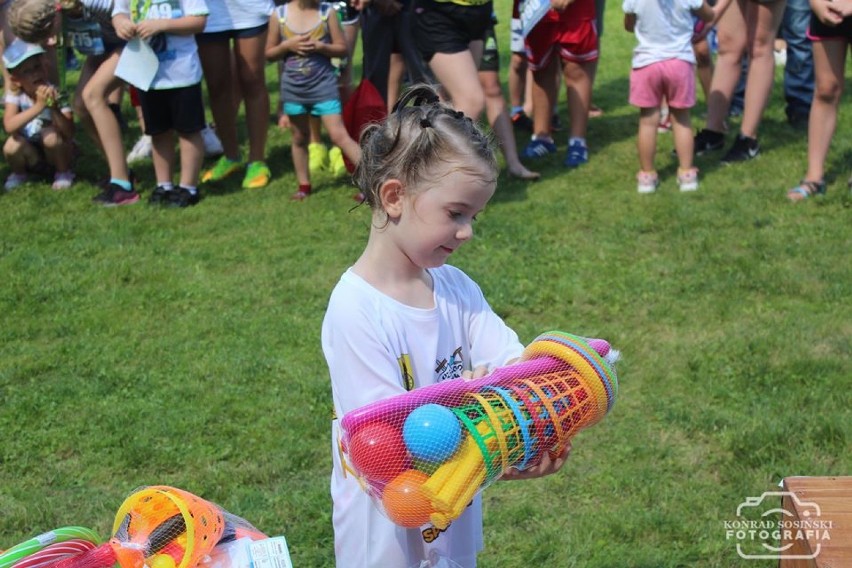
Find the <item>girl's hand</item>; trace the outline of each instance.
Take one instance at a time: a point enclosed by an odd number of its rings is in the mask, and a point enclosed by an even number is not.
[[[842,18],[849,17],[852,13],[852,0],[833,0],[829,6],[829,10],[837,14]]]
[[[147,19],[140,22],[136,25],[136,34],[141,38],[146,40],[161,32],[165,31],[167,20],[163,19]]]
[[[561,469],[565,462],[571,450],[570,440],[560,455],[552,459],[549,453],[545,453],[540,463],[525,470],[519,470],[512,468],[502,474],[500,479],[509,480],[531,479],[541,477],[555,473]]]
[[[36,89],[36,100],[34,106],[38,108],[40,112],[45,108],[50,107],[56,104],[56,99],[58,95],[55,88],[53,86],[44,84],[45,85],[39,85]]]
[[[829,26],[835,26],[842,22],[843,18],[833,7],[834,2],[831,0],[811,0],[810,2],[813,12],[822,23]]]
[[[480,378],[486,376],[489,372],[487,367],[483,366],[479,366],[471,371],[463,371],[461,378],[464,380],[468,381]]]
[[[308,45],[313,43],[313,39],[312,41],[307,34],[302,35],[298,35],[291,38],[284,43],[287,45],[287,51],[294,53],[301,56],[305,56],[309,53],[309,49]]]
[[[126,41],[128,41],[137,35],[137,27],[128,16],[120,15],[113,18],[113,25],[118,37]]]

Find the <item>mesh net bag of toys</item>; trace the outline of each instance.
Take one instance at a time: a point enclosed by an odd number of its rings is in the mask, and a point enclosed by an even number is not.
[[[121,505],[114,520],[111,537],[103,545],[91,530],[80,527],[67,527],[39,535],[0,554],[0,568],[172,568],[195,568],[200,565],[211,568],[251,568],[253,551],[262,546],[267,557],[274,553],[279,554],[282,568],[291,567],[288,549],[283,537],[270,538],[243,519],[189,492],[169,486],[146,486],[133,491]]]
[[[346,469],[355,475],[376,504],[395,524],[413,529],[429,523],[442,530],[458,517],[476,493],[497,480],[509,468],[523,470],[540,463],[544,455],[559,456],[575,433],[602,420],[617,399],[618,383],[613,364],[619,355],[607,342],[554,331],[542,334],[526,348],[519,362],[496,369],[488,376],[469,381],[445,381],[370,404],[350,412],[342,418],[340,446]]]

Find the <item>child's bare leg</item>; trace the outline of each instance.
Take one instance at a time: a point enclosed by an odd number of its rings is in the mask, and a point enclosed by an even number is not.
[[[481,58],[483,42],[479,40],[471,43],[471,50],[451,54],[445,53],[436,53],[428,63],[438,81],[448,94],[451,103],[455,109],[462,112],[473,120],[478,120],[484,108],[484,95],[477,76],[479,63]]]
[[[678,108],[669,107],[669,113],[672,118],[672,130],[675,148],[679,163],[679,170],[683,171],[691,169],[693,165],[694,141],[691,124],[690,109]]]
[[[294,168],[299,185],[310,185],[310,177],[308,163],[308,146],[310,139],[310,131],[309,118],[307,114],[290,115],[291,139],[291,151]]]
[[[696,59],[696,66],[697,74],[706,101],[709,97],[714,69],[714,64],[708,41],[705,38],[700,41],[693,44],[693,48]]]
[[[638,133],[637,138],[637,147],[640,165],[640,169],[645,172],[654,172],[655,168],[654,164],[656,151],[657,127],[660,117],[660,107],[654,107],[652,108],[641,108]]]
[[[109,167],[111,178],[121,180],[129,181],[129,172],[125,156],[119,123],[108,105],[107,98],[108,94],[120,84],[120,80],[115,75],[115,71],[120,55],[120,50],[114,52],[99,66],[83,89],[83,99],[86,107],[97,130]]]
[[[179,134],[180,159],[181,163],[180,180],[180,185],[187,188],[198,186],[200,173],[204,156],[204,144],[200,131],[188,134]]]
[[[808,129],[808,165],[805,181],[822,181],[824,176],[824,165],[836,127],[838,107],[844,87],[844,71],[846,63],[846,54],[849,44],[845,41],[815,41],[813,45],[813,53],[815,76],[815,89],[810,113]]]
[[[351,163],[356,164],[360,161],[361,153],[359,144],[352,139],[349,135],[342,120],[342,116],[338,114],[322,115],[322,123],[329,135],[333,144],[341,149],[346,157]]]
[[[160,185],[164,183],[174,183],[172,178],[175,161],[175,134],[173,130],[152,135],[152,158],[157,184]]]
[[[571,123],[570,132],[570,137],[586,138],[589,110],[591,102],[593,71],[596,65],[592,62],[586,63],[580,63],[569,61],[563,61],[563,72],[567,93],[567,99]]]
[[[269,93],[265,81],[265,70],[266,60],[264,54],[267,32],[265,31],[259,35],[235,40],[235,55],[238,77],[237,77],[245,107],[245,118],[249,142],[249,162],[265,161],[265,156],[268,130],[267,125],[270,109]]]
[[[38,161],[38,154],[34,146],[27,141],[24,137],[17,134],[12,134],[5,142],[3,148],[4,157],[12,173],[19,174],[25,174],[28,167],[34,167]]]
[[[103,153],[103,146],[94,123],[85,105],[83,98],[83,90],[104,58],[100,56],[88,56],[83,64],[75,91],[73,106],[74,112],[76,117],[80,122],[84,130],[92,141],[93,140]]]
[[[198,50],[207,87],[210,108],[216,127],[216,132],[223,146],[225,157],[233,161],[237,161],[241,158],[237,138],[237,116],[234,84],[237,82],[231,65],[232,57],[229,41],[217,41],[215,42],[199,42]]]
[[[718,22],[717,29],[719,47],[712,78],[710,92],[707,98],[707,113],[706,128],[716,132],[725,132],[725,123],[734,91],[739,80],[742,68],[741,62],[746,50],[746,38],[742,31],[746,28],[743,12],[743,5],[751,0],[733,0]]]
[[[70,170],[71,158],[71,145],[69,141],[66,141],[56,129],[52,127],[44,127],[41,132],[46,161],[54,166],[57,172],[67,172]]]
[[[773,44],[786,6],[786,1],[778,1],[767,4],[756,2],[748,2],[749,16],[748,20],[753,28],[748,30],[751,43],[749,51],[749,62],[744,109],[740,130],[744,136],[755,138],[765,109],[769,100],[774,80],[775,65]]]
[[[479,76],[485,98],[485,106],[487,119],[498,141],[510,174],[518,178],[530,180],[539,178],[540,174],[528,170],[519,160],[511,118],[508,112],[499,79],[497,71],[480,71]]]
[[[533,131],[535,136],[542,137],[550,137],[551,131],[552,108],[556,99],[555,84],[554,78],[558,70],[558,61],[553,57],[547,66],[532,73],[532,90],[531,94],[533,123]]]

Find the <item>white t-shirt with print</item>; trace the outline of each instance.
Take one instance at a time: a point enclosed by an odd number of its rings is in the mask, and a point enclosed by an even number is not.
[[[50,108],[45,108],[40,112],[38,116],[24,125],[20,132],[28,141],[40,141],[41,137],[41,132],[44,127],[52,124],[52,114]],[[21,90],[21,91],[14,92],[7,90],[4,97],[5,104],[13,104],[17,106],[20,112],[26,111],[34,106],[34,100]],[[70,116],[72,112],[71,106],[63,105],[59,110],[64,114]]]
[[[322,327],[322,348],[330,370],[335,415],[339,417],[366,404],[440,381],[457,379],[463,371],[482,366],[493,368],[519,356],[524,349],[517,336],[490,307],[478,286],[458,268],[446,265],[429,271],[434,283],[434,309],[419,309],[402,304],[375,289],[351,270],[344,273],[332,293]],[[337,420],[332,422],[332,451],[334,464],[331,485],[337,566],[350,568],[419,566],[421,561],[430,560],[434,566],[437,558],[448,558],[464,568],[475,567],[477,553],[482,549],[482,513],[480,496],[476,497],[464,513],[436,538],[433,528],[408,529],[397,526],[379,511],[351,474],[344,476],[338,452],[339,434]]]
[[[195,40],[193,35],[164,34],[166,41],[155,49],[159,62],[159,66],[150,90],[162,90],[190,86],[199,83],[202,77],[202,70]],[[185,16],[199,16],[208,14],[207,3],[203,0],[151,0],[147,13],[139,16],[143,19],[175,19]],[[130,0],[116,0],[113,15],[121,13],[130,15]],[[149,3],[145,0],[139,0],[139,10]]]
[[[272,0],[216,0],[210,3],[210,14],[204,32],[210,33],[234,30],[249,29],[268,24],[269,18],[273,11],[274,5]]]
[[[699,9],[703,5],[703,0],[623,0],[623,13],[636,15],[636,23],[634,31],[638,43],[633,52],[632,68],[640,68],[656,62],[672,59],[680,59],[694,64],[696,62],[692,42],[694,20],[691,11]]]

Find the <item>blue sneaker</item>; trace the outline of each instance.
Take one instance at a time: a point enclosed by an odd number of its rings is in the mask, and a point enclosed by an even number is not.
[[[569,145],[566,157],[563,163],[566,167],[575,168],[588,162],[588,151],[587,147],[583,142],[575,141]]]
[[[540,139],[532,139],[522,152],[523,157],[533,159],[541,158],[554,153],[557,151],[556,145],[552,140]]]

